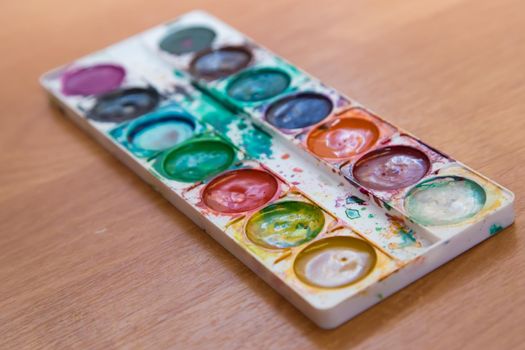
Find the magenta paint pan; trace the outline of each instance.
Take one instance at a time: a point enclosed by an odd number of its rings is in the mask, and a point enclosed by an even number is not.
[[[83,96],[98,95],[113,91],[121,86],[126,75],[125,67],[115,64],[99,64],[68,70],[62,75],[61,84],[62,93],[66,95],[78,95]]]

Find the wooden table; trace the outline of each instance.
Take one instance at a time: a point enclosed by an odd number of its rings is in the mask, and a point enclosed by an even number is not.
[[[83,2],[59,0],[3,1],[0,7],[2,57],[0,71],[3,82],[0,93],[0,347],[6,349],[37,348],[84,348],[88,349],[133,348],[274,348],[451,349],[522,349],[525,339],[525,240],[518,231],[524,219],[525,109],[525,6],[518,0],[481,1],[475,0],[408,1],[388,0],[340,2],[296,1],[185,1],[92,0]],[[331,332],[318,328],[231,255],[51,106],[36,81],[42,72],[100,48],[194,8],[208,10],[286,58],[427,141],[513,190],[518,198],[516,224]]]

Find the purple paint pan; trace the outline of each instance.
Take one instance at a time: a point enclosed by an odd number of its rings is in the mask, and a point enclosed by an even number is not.
[[[62,89],[62,93],[66,95],[80,95],[82,96],[97,95],[112,91],[120,87],[125,77],[126,73],[125,69],[122,66],[113,64],[99,64],[91,66],[78,68],[67,71],[63,74],[61,79]]]

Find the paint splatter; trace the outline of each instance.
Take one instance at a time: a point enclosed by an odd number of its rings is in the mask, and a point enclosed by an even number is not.
[[[489,231],[489,235],[494,235],[501,231],[503,228],[502,226],[497,224],[493,224],[490,228]]]
[[[298,167],[292,169],[292,170],[297,173],[301,173],[304,171],[300,168],[296,168]]]
[[[244,130],[248,127],[244,119],[240,119],[238,123],[237,122],[237,127],[240,131]]]
[[[413,230],[411,229],[407,230],[401,229],[397,232],[400,236],[401,234],[402,242],[400,245],[401,247],[405,247],[413,245],[416,241]]]
[[[387,237],[388,238],[395,236],[401,239],[395,243],[391,243],[387,246],[391,249],[397,249],[415,246],[416,247],[421,247],[422,243],[417,239],[413,230],[405,226],[402,218],[387,214],[387,216],[391,224],[387,231],[388,232]]]
[[[346,209],[345,213],[349,219],[355,219],[360,218],[360,214],[358,210],[354,209]]]
[[[174,70],[175,77],[176,76],[180,78],[184,78],[185,76],[186,75],[182,72],[178,70]]]
[[[246,153],[257,160],[264,157],[269,158],[272,156],[272,138],[269,134],[249,123],[241,117],[223,107],[207,95],[202,95],[201,98],[203,101],[195,114],[200,116],[202,121],[212,126],[218,132],[222,134],[231,141],[236,142],[229,135],[230,131],[241,135],[240,145]]]
[[[257,159],[259,159],[263,157],[270,158],[272,154],[272,148],[271,150],[272,141],[270,135],[260,130],[254,128],[250,128],[243,131],[242,136],[242,145],[245,151],[251,156]]]
[[[358,197],[353,195],[346,198],[346,204],[351,204],[366,205],[366,201],[365,201]]]
[[[290,155],[286,153],[287,154],[283,154],[281,157],[281,159],[286,160],[290,158]]]
[[[244,122],[232,113],[227,110],[219,105],[213,100],[209,97],[205,95],[201,95],[200,98],[202,102],[195,114],[201,117],[202,121],[211,125],[215,129],[219,132],[226,135],[231,128],[231,124],[235,121]]]
[[[414,245],[418,247],[421,246],[421,243],[417,241],[417,240],[414,235],[414,230],[410,229],[401,228],[395,233],[401,237],[401,242],[399,243],[391,243],[389,244],[389,248],[393,249],[397,249],[409,247]]]

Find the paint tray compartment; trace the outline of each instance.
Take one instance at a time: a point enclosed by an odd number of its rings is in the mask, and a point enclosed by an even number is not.
[[[41,83],[57,106],[203,229],[321,327],[332,329],[466,250],[510,225],[514,221],[513,193],[381,118],[355,101],[334,90],[217,19],[199,10],[165,23],[43,75]]]

